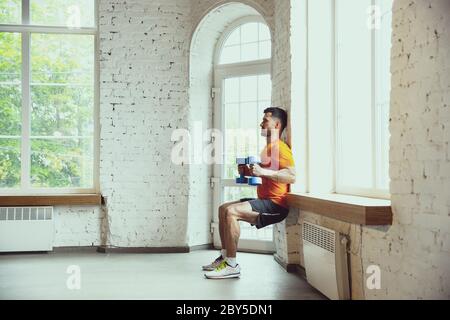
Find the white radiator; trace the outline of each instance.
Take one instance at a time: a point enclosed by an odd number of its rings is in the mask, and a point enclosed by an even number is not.
[[[308,222],[304,222],[302,235],[303,241],[303,247],[304,261],[307,280],[310,284],[329,298],[335,300],[342,299],[340,300],[350,299],[349,280],[347,258],[347,238],[339,233],[329,229]]]
[[[53,214],[53,207],[0,207],[0,252],[13,252],[36,251],[49,251],[53,250],[54,225]]]

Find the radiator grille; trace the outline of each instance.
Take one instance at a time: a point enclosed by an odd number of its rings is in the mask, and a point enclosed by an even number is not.
[[[332,230],[315,225],[311,224],[307,222],[303,222],[303,228],[302,237],[303,239],[328,251],[334,253],[335,251],[335,232]]]
[[[52,220],[53,212],[53,207],[0,207],[0,221],[19,221],[40,220]]]

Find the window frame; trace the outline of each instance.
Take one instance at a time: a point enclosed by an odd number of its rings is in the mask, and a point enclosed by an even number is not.
[[[339,54],[338,45],[338,11],[336,2],[333,7],[334,23],[334,31],[332,35],[334,47],[334,68],[333,72],[334,82],[334,108],[333,112],[334,126],[333,130],[334,140],[334,160],[333,158],[334,175],[333,180],[335,193],[342,194],[380,198],[383,199],[390,199],[390,193],[389,189],[383,189],[377,188],[377,182],[380,176],[379,170],[380,164],[378,161],[377,146],[379,143],[377,134],[379,113],[376,112],[378,93],[378,88],[379,76],[376,66],[378,58],[377,51],[381,49],[380,44],[377,40],[377,29],[372,28],[370,33],[372,38],[370,39],[371,45],[371,99],[371,139],[372,161],[372,188],[366,188],[351,186],[340,184],[339,165],[339,147],[340,143],[338,135],[338,86],[337,82],[338,74],[338,63],[337,59]],[[370,0],[371,6],[377,6],[379,1],[377,0]]]
[[[297,125],[292,127],[291,140],[293,147],[295,160],[299,163],[297,182],[291,186],[292,192],[319,194],[339,194],[384,199],[390,199],[390,190],[377,189],[373,188],[367,189],[353,187],[339,186],[338,179],[338,170],[337,103],[338,99],[337,84],[337,47],[338,43],[337,16],[337,2],[317,3],[313,1],[306,0],[293,3],[291,7],[291,15],[300,18],[292,23],[290,40],[292,57],[291,62],[292,69],[291,100],[297,102],[292,105],[291,118],[296,120]],[[371,106],[372,121],[380,121],[374,118],[380,114],[375,112],[377,90],[375,90],[380,80],[375,72],[375,42],[376,30],[372,29],[371,34],[372,51],[371,66],[372,73]],[[318,82],[321,90],[325,88],[330,95],[330,99],[325,99],[321,105],[317,105]],[[374,134],[377,129],[373,125],[371,139],[371,150],[375,150],[379,142]],[[379,167],[377,153],[373,152],[373,170]],[[317,122],[318,112],[326,112],[325,121]],[[378,0],[371,0],[370,5],[383,4]],[[380,178],[375,175],[373,182],[374,186]],[[318,52],[320,47],[325,47],[330,49]],[[320,25],[320,37],[315,33]],[[318,62],[316,56],[320,57],[325,63]],[[325,144],[318,148],[317,141]],[[319,164],[314,163],[319,159],[321,160]]]
[[[30,24],[30,0],[22,0],[21,5],[21,24],[0,24],[0,32],[12,32],[21,34],[21,43],[22,65],[21,72],[22,110],[21,153],[21,175],[20,186],[17,188],[0,188],[0,195],[61,194],[76,194],[99,193],[99,188],[99,124],[99,61],[98,57],[99,47],[98,22],[99,21],[98,4],[98,0],[94,0],[94,27],[89,27],[71,28],[64,26],[56,26],[34,25]],[[31,187],[31,145],[30,140],[31,118],[31,89],[30,85],[31,71],[30,61],[31,57],[30,46],[32,33],[47,34],[67,34],[92,35],[94,38],[94,68],[93,87],[94,91],[93,120],[94,127],[93,140],[93,188],[54,188]]]
[[[271,39],[270,40],[272,44],[273,38],[272,32],[266,22],[261,16],[252,15],[250,16],[242,17],[232,22],[222,33],[216,45],[214,52],[214,78],[214,88],[218,89],[219,95],[214,98],[213,106],[214,112],[214,123],[220,124],[220,128],[224,128],[224,111],[222,107],[222,84],[219,79],[224,79],[239,76],[254,75],[260,73],[268,73],[272,79],[272,67],[273,45],[271,45],[271,58],[224,64],[219,63],[225,42],[234,30],[243,25],[249,23],[256,22],[265,24],[269,29]],[[215,164],[213,169],[214,173],[214,176],[220,180],[224,180],[220,188],[227,186],[237,186],[234,179],[222,179],[222,164]],[[220,192],[219,202],[223,202],[223,193]]]
[[[271,28],[261,16],[253,16],[253,15],[237,19],[231,23],[222,33],[217,43],[214,51],[213,82],[215,93],[213,100],[213,127],[217,128],[219,126],[222,131],[225,126],[224,120],[223,97],[223,80],[234,77],[251,76],[261,74],[269,74],[272,81],[273,77],[272,68],[273,46],[273,36]],[[224,64],[219,64],[222,51],[225,43],[231,33],[237,28],[247,23],[251,23],[256,22],[262,23],[269,28],[271,45],[271,57],[268,59],[262,59]],[[213,164],[213,179],[214,183],[213,202],[215,207],[224,202],[224,187],[245,187],[245,185],[236,184],[235,179],[228,179],[223,176],[223,164]],[[241,239],[240,244],[240,250],[251,250],[263,252],[274,252],[274,241],[270,240]],[[213,220],[213,226],[217,226],[218,218],[215,216]],[[223,139],[223,146],[225,141]]]
[[[224,31],[219,38],[216,47],[214,51],[214,68],[233,65],[250,64],[255,64],[256,62],[267,61],[271,62],[273,55],[273,36],[271,31],[265,20],[260,16],[253,15],[251,16],[247,16],[236,20],[231,23]],[[256,23],[262,23],[269,28],[271,45],[271,57],[267,59],[248,60],[248,61],[232,63],[224,64],[220,64],[220,59],[222,51],[227,39],[231,35],[234,30],[243,25],[249,23]]]

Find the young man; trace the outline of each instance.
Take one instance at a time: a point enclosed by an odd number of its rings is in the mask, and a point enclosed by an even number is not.
[[[261,135],[265,136],[267,140],[266,146],[261,154],[261,166],[256,164],[250,166],[242,165],[238,167],[239,172],[249,176],[262,177],[262,184],[258,186],[257,191],[258,199],[244,199],[223,204],[219,208],[219,229],[222,246],[221,254],[213,263],[203,266],[203,270],[210,272],[205,273],[206,278],[213,279],[235,278],[240,276],[240,267],[236,261],[236,252],[240,233],[239,220],[245,221],[255,226],[259,229],[284,220],[287,216],[289,211],[286,199],[286,194],[289,190],[289,184],[295,183],[295,174],[294,163],[291,150],[288,145],[280,139],[281,135],[287,124],[287,114],[283,109],[276,107],[271,107],[264,110],[264,115],[261,125]]]

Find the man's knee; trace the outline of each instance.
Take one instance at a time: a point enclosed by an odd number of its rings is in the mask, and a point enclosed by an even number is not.
[[[226,220],[226,221],[230,222],[236,220],[238,215],[238,211],[235,205],[231,205],[226,208],[224,212],[224,216]]]
[[[225,203],[219,206],[218,215],[220,219],[224,218],[226,214],[226,210],[228,205]]]

